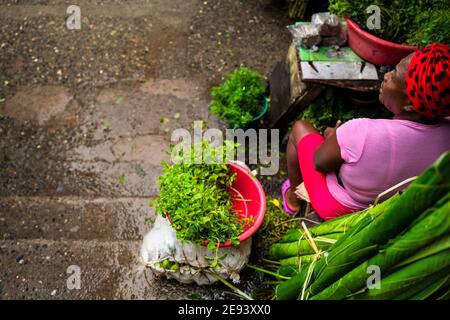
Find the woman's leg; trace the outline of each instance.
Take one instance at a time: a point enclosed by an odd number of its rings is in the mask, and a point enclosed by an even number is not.
[[[297,210],[299,207],[299,201],[292,190],[292,189],[299,185],[302,181],[298,157],[298,152],[297,147],[300,140],[305,136],[311,133],[319,133],[314,127],[311,123],[305,120],[299,120],[294,123],[292,130],[289,137],[287,148],[287,153],[286,155],[287,159],[288,177],[291,183],[291,187],[286,193],[286,199],[288,206],[292,209]]]

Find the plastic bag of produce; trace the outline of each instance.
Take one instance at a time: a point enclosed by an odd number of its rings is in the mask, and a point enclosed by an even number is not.
[[[322,36],[336,36],[340,33],[341,29],[341,24],[338,17],[334,14],[331,14],[327,12],[317,13],[312,15],[311,21],[313,26],[317,29],[319,34]]]
[[[248,261],[251,250],[251,238],[243,242],[238,246],[224,247],[219,249],[217,256],[222,258],[219,260],[220,266],[213,269],[210,266],[216,253],[210,250],[205,246],[195,244],[186,240],[182,242],[177,239],[176,232],[171,226],[169,221],[162,216],[158,215],[151,231],[145,236],[141,250],[141,256],[147,266],[151,268],[156,275],[165,275],[168,279],[172,278],[186,284],[195,283],[199,285],[205,285],[214,283],[218,280],[210,274],[212,271],[226,279],[230,279],[234,282],[239,282],[239,273]]]
[[[311,24],[301,24],[297,25],[292,25],[286,26],[292,35],[293,41],[296,45],[302,45],[307,48],[312,48],[320,44],[322,38],[319,34],[317,29]]]

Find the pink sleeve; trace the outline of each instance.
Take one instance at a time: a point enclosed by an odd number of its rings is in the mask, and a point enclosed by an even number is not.
[[[342,125],[336,130],[337,140],[340,148],[341,156],[344,161],[348,163],[354,163],[358,162],[363,152],[365,144],[368,128],[368,119],[364,118],[359,119],[354,119],[347,122]]]

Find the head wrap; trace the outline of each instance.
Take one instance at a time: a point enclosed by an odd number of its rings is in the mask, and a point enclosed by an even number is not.
[[[414,110],[419,113],[429,118],[442,118],[450,115],[450,46],[442,44],[433,43],[420,50],[416,51],[411,60],[407,71],[406,80],[406,92]]]

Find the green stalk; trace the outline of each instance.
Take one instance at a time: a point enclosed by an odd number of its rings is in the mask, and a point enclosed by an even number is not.
[[[282,276],[291,278],[293,276],[299,272],[299,268],[298,267],[293,265],[288,265],[290,266],[281,266],[278,270],[278,274]]]
[[[268,274],[275,277],[282,279],[289,280],[290,278],[276,273],[274,272],[269,271],[252,265],[247,264],[246,267],[248,267],[257,271]]]
[[[409,298],[411,300],[424,300],[430,297],[431,296],[443,287],[444,287],[447,282],[450,278],[450,276],[448,273],[441,278],[436,281],[421,291],[417,293]]]
[[[365,286],[368,276],[367,270],[374,265],[379,267],[383,275],[389,273],[393,266],[406,260],[410,260],[410,263],[443,250],[450,248],[450,220],[447,215],[450,211],[450,192],[438,202],[435,207],[426,210],[429,215],[406,231],[398,238],[391,240],[386,247],[376,255],[362,263],[321,292],[312,297],[313,300],[332,299],[342,299],[349,295],[358,291]],[[421,254],[414,259],[407,259],[407,258],[413,256],[418,250]],[[408,264],[402,262],[402,266]]]
[[[450,250],[447,250],[425,258],[406,266],[382,279],[380,283],[380,289],[376,289],[368,290],[363,293],[354,296],[353,299],[385,300],[398,299],[404,298],[408,295],[415,294],[415,288],[422,289],[418,285],[421,281],[426,280],[431,274],[440,272],[448,274],[450,271]]]
[[[427,275],[421,280],[419,280],[413,284],[409,286],[404,288],[404,292],[396,295],[393,299],[396,300],[410,300],[414,296],[436,283],[436,281],[440,280],[448,275],[449,271],[450,270],[444,269],[440,271],[432,274]]]
[[[450,152],[446,152],[414,182],[413,182],[397,200],[389,203],[389,206],[385,207],[385,212],[366,227],[356,234],[352,231],[350,237],[345,237],[344,241],[338,241],[331,251],[326,264],[323,258],[317,262],[313,282],[309,290],[312,296],[319,293],[361,263],[369,258],[377,252],[379,247],[387,243],[390,239],[395,237],[400,233],[423,212],[428,208],[432,206],[441,198],[450,191]],[[353,228],[358,230],[364,219]]]
[[[380,210],[365,210],[365,211],[349,214],[326,221],[318,225],[309,228],[309,232],[310,232],[312,236],[327,236],[330,234],[340,233],[344,233],[348,231],[360,221],[366,216],[364,215],[369,215],[373,218],[375,218],[383,212]],[[305,238],[303,230],[299,229],[290,229],[283,237],[279,242],[284,243],[296,241],[301,238]],[[397,198],[399,197],[398,193],[391,198]]]
[[[233,285],[227,281],[222,277],[218,274],[214,272],[210,272],[211,275],[220,281],[235,292],[237,294],[247,300],[253,300],[253,298],[248,295]]]
[[[275,295],[277,300],[291,300],[295,299],[299,296],[302,289],[302,285],[307,277],[308,269],[307,267],[303,267],[300,272],[295,275],[290,279],[278,285],[275,290]]]
[[[450,234],[447,234],[447,235],[435,241],[435,242],[428,246],[420,250],[410,257],[406,259],[400,263],[396,265],[393,269],[397,269],[421,259],[437,253],[445,250],[450,249]]]
[[[435,300],[449,300],[450,298],[450,279],[447,279],[446,283],[445,283],[441,289],[440,289],[430,297],[430,299]]]
[[[303,264],[301,265],[310,263],[314,257],[317,255],[315,254],[311,254],[307,255],[297,256],[281,259],[280,261],[280,265],[283,266],[290,266],[288,265],[294,266],[298,266],[300,263]]]
[[[301,255],[307,255],[315,253],[309,242],[305,238],[305,240],[296,241],[289,243],[277,243],[271,246],[269,252],[270,256],[275,259],[281,259]],[[328,238],[322,237],[314,238],[316,245],[319,250],[325,250],[329,248],[333,245],[336,238],[340,237],[340,234],[336,235],[332,235]]]

